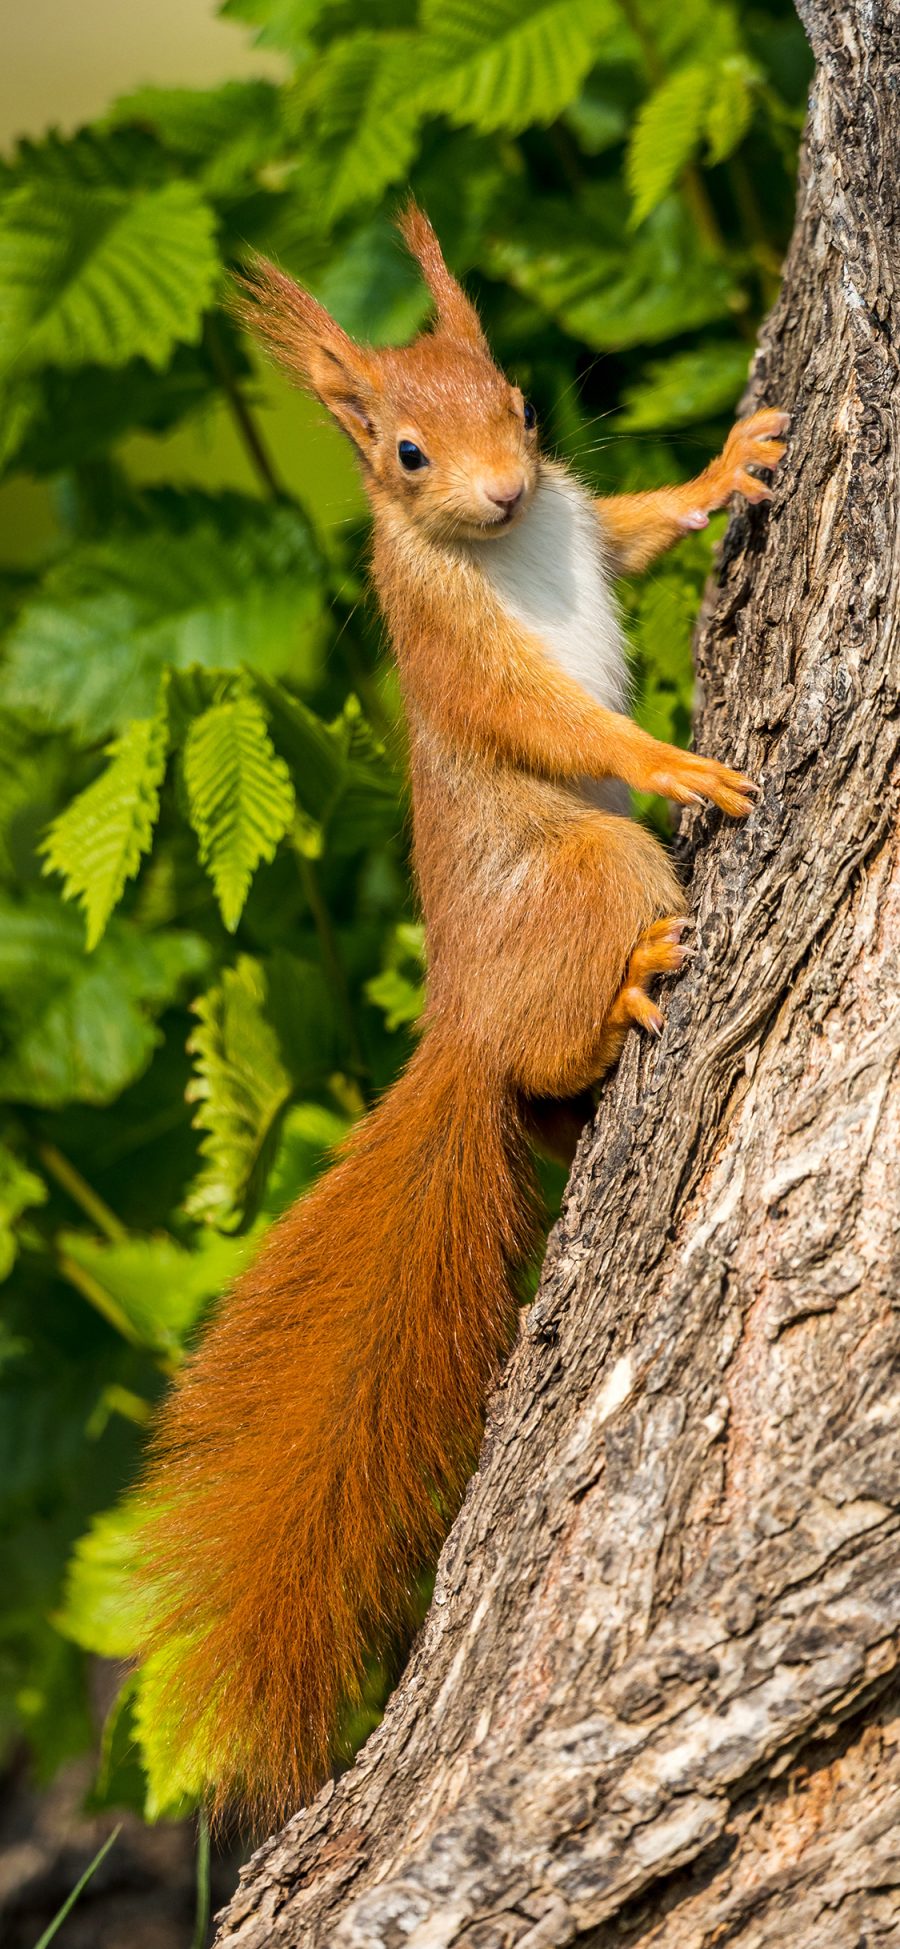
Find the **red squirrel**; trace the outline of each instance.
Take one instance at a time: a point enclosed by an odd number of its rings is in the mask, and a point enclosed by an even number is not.
[[[173,1749],[223,1805],[243,1802],[260,1819],[291,1811],[328,1775],[340,1711],[358,1698],[367,1646],[387,1644],[409,1624],[414,1572],[440,1542],[477,1455],[487,1386],[510,1343],[517,1311],[512,1278],[533,1237],[529,1132],[545,1101],[577,1097],[614,1063],[630,1025],[660,1030],[650,983],[682,966],[684,899],[663,846],[627,813],[627,785],[683,803],[706,799],[738,819],[751,811],[753,783],[723,763],[658,742],[628,717],[625,652],[609,578],[641,569],[736,493],[761,502],[770,492],[747,468],[776,466],[787,416],[767,409],[735,425],[720,456],[689,484],[595,501],[565,465],[541,455],[534,408],[495,365],[474,306],[449,271],[427,217],[411,205],[399,224],[434,299],[435,323],[402,350],[355,344],[320,304],[270,263],[256,261],[243,314],[278,360],[323,403],[356,447],[374,517],[374,582],[393,643],[409,725],[415,872],[428,940],[428,998],[420,1041],[403,1075],[352,1135],[337,1163],[276,1227],[181,1374],[161,1414],[146,1486],[148,1581],[155,1613],[146,1648],[159,1656]]]

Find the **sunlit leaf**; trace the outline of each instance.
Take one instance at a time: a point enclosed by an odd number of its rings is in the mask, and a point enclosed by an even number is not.
[[[42,846],[46,870],[63,876],[63,898],[80,900],[86,919],[86,944],[89,951],[96,947],[129,879],[137,872],[142,855],[149,849],[159,811],[159,794],[166,766],[168,727],[164,710],[153,719],[136,719],[108,749],[108,763],[97,779],[73,800],[53,823]]]
[[[423,72],[421,98],[430,108],[484,131],[503,129],[516,134],[530,123],[549,123],[574,99],[610,26],[618,26],[617,11],[611,0],[422,0],[421,19],[424,37],[419,56]]]
[[[161,369],[177,342],[195,342],[220,274],[213,213],[190,183],[174,182],[143,190],[93,189],[38,182],[23,185],[0,203],[0,372],[33,370],[45,364],[71,368],[91,362],[118,367],[139,356]]]
[[[184,772],[191,821],[198,838],[201,859],[208,869],[226,927],[233,932],[237,927],[255,870],[262,860],[271,860],[290,825],[294,811],[294,794],[289,771],[272,746],[263,710],[254,696],[244,693],[214,706],[192,722],[185,745]]]
[[[73,547],[47,575],[39,593],[25,605],[9,637],[6,666],[0,678],[0,699],[48,724],[69,726],[91,741],[154,711],[162,670],[199,665],[232,670],[242,663],[309,676],[317,661],[322,595],[317,554],[307,522],[299,510],[248,503],[238,519],[220,519],[213,504],[205,513],[201,501],[198,520],[188,520],[182,532],[161,527]]]

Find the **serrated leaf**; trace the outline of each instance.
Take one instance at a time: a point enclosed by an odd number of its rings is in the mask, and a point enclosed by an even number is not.
[[[222,1292],[242,1270],[250,1249],[248,1241],[225,1239],[211,1232],[203,1232],[192,1250],[164,1234],[147,1237],[131,1236],[115,1243],[75,1231],[60,1233],[57,1243],[66,1265],[82,1271],[110,1296],[132,1342],[169,1359],[180,1354],[191,1331],[209,1301]]]
[[[377,34],[363,30],[335,41],[318,60],[314,72],[314,135],[310,143],[325,213],[333,221],[358,204],[375,202],[387,186],[405,175],[417,145],[418,130],[424,111],[415,101],[413,59],[418,46],[411,34]]]
[[[625,178],[633,202],[632,221],[635,227],[644,221],[666,196],[697,149],[703,133],[715,72],[706,65],[694,62],[670,75],[643,104],[634,125],[625,161]]]
[[[184,773],[191,822],[198,837],[201,860],[210,874],[225,925],[232,933],[238,924],[255,870],[262,860],[271,861],[294,815],[294,793],[288,768],[273,749],[263,710],[255,697],[243,694],[212,707],[192,722],[184,748]]]
[[[708,418],[733,407],[743,389],[747,377],[748,355],[746,346],[737,341],[707,342],[694,350],[678,354],[665,361],[651,364],[639,383],[627,390],[624,396],[625,411],[618,425],[628,430],[677,427]]]
[[[106,129],[93,123],[80,128],[70,135],[64,135],[57,129],[51,129],[38,139],[22,138],[16,145],[9,164],[8,191],[28,186],[87,189],[92,192],[111,190],[137,191],[171,181],[172,169],[164,151],[148,130]]]
[[[282,91],[272,82],[261,79],[237,79],[209,89],[142,87],[116,100],[107,118],[111,127],[134,124],[152,129],[159,140],[188,164],[197,178],[215,195],[232,192],[261,166],[273,164],[283,146]]]
[[[384,1012],[386,1028],[392,1032],[415,1023],[421,1014],[425,998],[424,970],[425,960],[424,929],[419,925],[403,922],[395,927],[389,940],[384,966],[380,973],[366,983],[365,991],[369,999]]]
[[[61,776],[67,768],[68,754],[60,743],[36,736],[13,714],[0,709],[0,876],[13,880],[31,864],[38,835],[56,803]]]
[[[325,820],[339,793],[343,780],[347,754],[346,740],[333,725],[328,725],[300,699],[287,690],[284,685],[260,673],[254,673],[254,687],[263,699],[272,735],[279,751],[289,764],[294,778],[298,800],[309,817],[320,824]]]
[[[181,533],[154,529],[72,548],[46,576],[39,594],[25,605],[9,636],[5,666],[0,679],[0,700],[46,724],[70,727],[90,742],[154,710],[162,671],[168,666],[185,670],[196,664],[226,671],[244,663],[272,671],[288,668],[307,679],[317,665],[322,597],[318,553],[302,511],[228,499],[226,520],[213,503],[202,503]]]
[[[45,1203],[48,1194],[46,1184],[7,1145],[0,1143],[0,1280],[6,1279],[13,1266],[18,1252],[17,1225],[25,1211]],[[0,1346],[0,1360],[4,1350]]]
[[[407,255],[398,250],[395,228],[380,218],[359,228],[339,250],[331,252],[326,270],[308,280],[316,296],[351,335],[374,344],[406,344],[424,324],[430,305],[428,293]]]
[[[159,811],[159,795],[165,771],[168,745],[168,725],[164,710],[152,719],[137,719],[108,748],[109,762],[103,772],[65,808],[53,823],[41,847],[47,872],[58,872],[63,878],[63,898],[80,900],[86,918],[86,945],[89,952],[97,946],[128,879],[136,874],[143,854],[150,848]]]
[[[709,537],[705,535],[690,538],[684,557],[662,565],[654,578],[639,589],[633,609],[634,626],[632,632],[638,660],[638,683],[634,715],[643,728],[662,740],[683,744],[690,735],[694,683],[692,641],[701,595],[711,558]]]
[[[200,1148],[205,1165],[189,1194],[184,1207],[190,1216],[231,1231],[240,1223],[247,1202],[258,1195],[279,1117],[291,1093],[291,1078],[282,1057],[278,1036],[266,1016],[267,982],[260,963],[243,955],[234,969],[225,969],[220,983],[194,1004],[199,1023],[189,1039],[188,1050],[195,1059],[195,1073],[187,1092],[188,1100],[199,1105],[193,1123],[202,1133]]]
[[[190,183],[173,182],[146,189],[88,189],[61,183],[33,182],[13,191],[0,203],[0,371],[32,371],[46,364],[70,369],[89,363],[118,367],[139,356],[161,370],[177,342],[197,342],[203,313],[211,302],[220,273],[213,212]]]
[[[287,1109],[280,1127],[278,1144],[266,1185],[262,1209],[266,1218],[277,1218],[308,1189],[345,1139],[351,1126],[349,1117],[311,1101],[291,1104]]]
[[[0,1092],[11,1101],[49,1108],[71,1103],[108,1104],[147,1067],[160,1036],[154,1021],[163,1008],[175,1000],[187,981],[197,981],[205,967],[209,952],[199,937],[178,931],[146,936],[115,918],[93,957],[85,956],[81,918],[49,894],[31,894],[26,901],[0,896]]]
[[[57,1629],[82,1648],[108,1658],[128,1658],[134,1656],[139,1647],[147,1619],[147,1602],[137,1578],[140,1530],[147,1518],[144,1509],[134,1500],[125,1500],[113,1509],[95,1517],[87,1533],[79,1538],[69,1560],[62,1605],[54,1619]]]
[[[588,85],[566,110],[564,120],[575,136],[584,153],[591,156],[599,154],[623,140],[628,127],[629,116],[627,107],[620,95],[616,95],[611,83],[605,88],[595,83]]]
[[[501,129],[516,134],[532,123],[550,123],[575,99],[610,26],[618,26],[617,10],[603,0],[423,0],[420,18],[423,36],[416,60],[424,73],[420,98],[431,112],[443,112],[459,124],[470,125],[487,134]]]
[[[147,1794],[143,1818],[151,1823],[161,1819],[182,1819],[201,1798],[209,1781],[203,1759],[210,1743],[203,1719],[197,1717],[186,1730],[182,1716],[173,1717],[172,1671],[177,1669],[185,1646],[182,1636],[174,1636],[144,1662],[138,1674],[133,1711],[134,1727],[147,1780]]]
[[[655,210],[635,237],[610,245],[605,240],[592,244],[574,240],[573,230],[596,229],[593,204],[573,212],[561,203],[546,207],[527,235],[494,241],[485,256],[489,270],[505,277],[574,336],[598,350],[616,350],[667,339],[727,316],[741,299],[730,267],[705,250],[679,197],[669,198]]]
[[[242,955],[233,969],[225,969],[221,981],[194,1005],[199,1022],[187,1045],[195,1061],[187,1099],[199,1105],[193,1123],[203,1134],[199,1145],[205,1163],[184,1207],[189,1215],[230,1232],[252,1215],[259,1204],[283,1110],[293,1091],[320,1083],[333,1067],[335,1042],[332,1000],[320,968],[280,951],[266,965]],[[310,1131],[304,1126],[305,1141],[311,1142]]]

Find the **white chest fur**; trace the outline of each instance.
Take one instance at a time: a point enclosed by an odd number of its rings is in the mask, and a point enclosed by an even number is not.
[[[577,481],[559,469],[545,469],[530,506],[510,532],[478,544],[477,557],[485,576],[507,612],[539,640],[550,657],[598,701],[612,710],[625,709],[628,689],[623,637],[603,561],[597,520],[590,499]]]

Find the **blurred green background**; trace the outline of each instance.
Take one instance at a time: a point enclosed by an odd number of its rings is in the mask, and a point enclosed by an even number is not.
[[[474,291],[499,359],[536,402],[545,442],[604,494],[689,476],[721,442],[744,384],[759,321],[777,291],[811,62],[790,0],[366,0],[224,0],[82,5],[40,0],[5,24],[0,109],[0,1376],[0,1738],[7,1768],[49,1793],[60,1766],[80,1763],[94,1812],[180,1820],[193,1799],[154,1737],[153,1673],[130,1670],[129,1501],[152,1408],[216,1296],[408,1052],[422,993],[423,949],[408,877],[402,746],[395,684],[364,579],[366,510],[349,452],[316,408],[265,368],[221,308],[230,270],[249,247],[271,253],[358,334],[398,343],[426,320],[425,296],[390,221],[410,185],[431,214],[452,264]],[[623,594],[640,721],[682,742],[691,730],[690,636],[716,531],[708,530]],[[348,1754],[373,1720],[385,1675],[373,1673],[373,1711],[346,1729]]]

